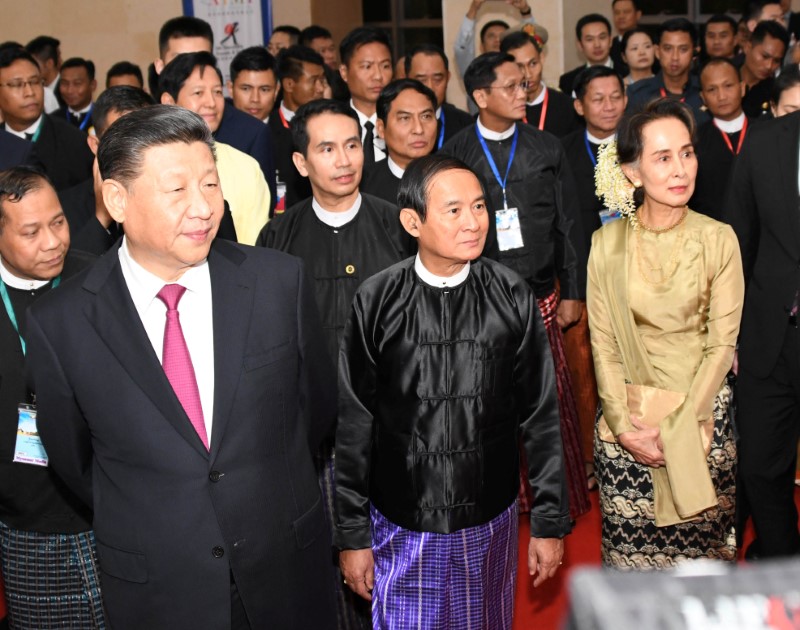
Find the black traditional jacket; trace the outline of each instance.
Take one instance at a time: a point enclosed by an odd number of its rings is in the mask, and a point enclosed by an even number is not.
[[[562,537],[571,530],[552,354],[532,291],[517,274],[495,261],[480,259],[472,264],[466,280],[451,288],[435,288],[421,281],[415,270],[412,257],[368,279],[356,293],[342,344],[339,369],[339,422],[336,437],[337,544],[340,549],[369,547],[371,541],[369,508],[371,502],[388,520],[409,530],[445,533],[487,523],[514,502],[519,488],[519,441],[526,450],[535,503],[531,513],[531,532],[536,537]]]

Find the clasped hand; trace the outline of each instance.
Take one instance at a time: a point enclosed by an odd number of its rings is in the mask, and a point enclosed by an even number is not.
[[[638,463],[652,467],[657,468],[666,464],[664,457],[663,446],[660,435],[660,429],[656,427],[649,427],[641,423],[639,418],[631,415],[630,421],[637,430],[624,432],[617,436],[617,442],[626,449]]]

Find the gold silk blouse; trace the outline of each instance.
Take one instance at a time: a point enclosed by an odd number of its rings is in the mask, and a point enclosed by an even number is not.
[[[738,241],[731,227],[690,210],[683,222],[672,230],[655,234],[640,227],[637,233],[627,219],[616,220],[594,233],[588,268],[587,305],[593,355],[604,417],[614,435],[637,429],[631,424],[627,405],[626,382],[686,393],[686,401],[660,424],[666,467],[652,468],[657,526],[686,521],[717,504],[698,424],[712,415],[715,398],[732,364],[744,298],[744,280]]]

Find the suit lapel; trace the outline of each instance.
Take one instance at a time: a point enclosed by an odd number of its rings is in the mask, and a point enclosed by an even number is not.
[[[86,315],[102,339],[135,383],[148,397],[182,437],[202,455],[208,458],[208,453],[188,418],[165,374],[137,313],[123,276],[118,257],[119,243],[93,266],[82,287],[97,297],[86,308]]]
[[[777,155],[786,156],[786,159],[780,160],[781,184],[783,188],[783,197],[789,206],[786,216],[791,218],[790,220],[796,243],[800,243],[800,192],[798,188],[798,171],[800,160],[798,153],[800,149],[800,114],[785,117],[785,121],[778,138],[778,148]]]
[[[241,251],[224,241],[216,241],[209,255],[209,265],[212,289],[214,346],[214,407],[211,445],[212,461],[218,452],[228,424],[237,387],[241,376],[243,360],[247,349],[247,340],[252,319],[255,280],[253,276],[242,272],[239,267],[246,257]]]

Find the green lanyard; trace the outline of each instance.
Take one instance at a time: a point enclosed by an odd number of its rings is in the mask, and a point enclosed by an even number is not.
[[[0,279],[0,297],[1,297],[10,321],[14,329],[18,333],[23,354],[24,356],[26,352],[26,343],[20,333],[18,324],[14,309],[4,282]],[[60,283],[61,278],[59,274],[52,282],[52,288],[55,289]]]

